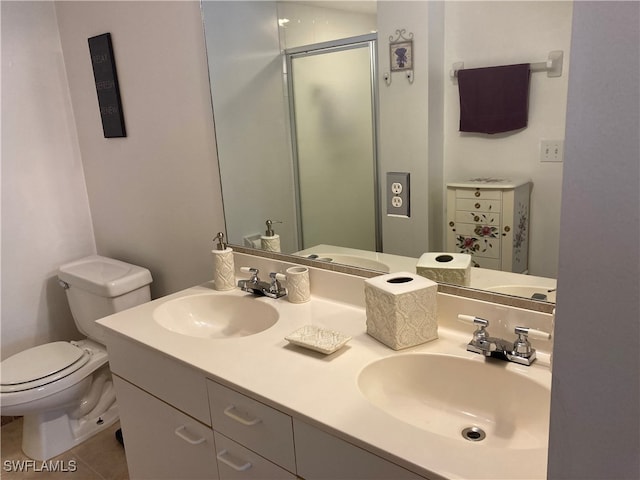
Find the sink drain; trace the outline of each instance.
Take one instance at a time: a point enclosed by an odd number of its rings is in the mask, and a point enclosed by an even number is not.
[[[472,426],[474,427],[469,427],[462,430],[462,435],[465,439],[470,441],[477,442],[484,440],[486,437],[486,433],[480,427]]]

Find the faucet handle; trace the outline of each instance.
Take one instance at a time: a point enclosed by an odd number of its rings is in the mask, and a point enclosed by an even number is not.
[[[551,337],[551,333],[531,328],[525,327],[515,327],[515,334],[527,336],[534,339],[541,340],[549,340]]]
[[[248,273],[252,275],[250,281],[254,283],[258,281],[258,276],[259,270],[256,268],[250,267],[246,267],[242,266],[244,267],[240,267],[240,271],[244,273]]]
[[[271,282],[270,281],[269,291],[273,296],[273,298],[279,298],[287,294],[286,288],[283,288],[280,282],[286,280],[286,275],[279,273],[275,272],[271,272],[269,275]]]
[[[489,321],[472,315],[458,314],[458,319],[464,321],[464,322],[473,324],[479,326],[479,328],[484,328],[489,326]]]
[[[547,340],[551,338],[551,334],[545,331],[524,327],[515,327],[515,332],[518,336],[513,345],[513,350],[509,358],[517,363],[521,363],[529,366],[536,358],[536,351],[529,342],[529,337],[539,340]]]
[[[489,325],[489,321],[485,319],[478,317],[470,315],[458,314],[458,318],[466,323],[469,323],[478,327],[473,333],[473,338],[471,343],[477,345],[483,344],[487,341],[489,337],[489,333],[486,329]],[[495,345],[491,344],[488,348],[495,351]]]

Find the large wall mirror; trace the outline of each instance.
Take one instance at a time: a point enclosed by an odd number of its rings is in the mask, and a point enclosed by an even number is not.
[[[330,262],[379,271],[414,270],[418,257],[427,252],[453,252],[447,241],[447,185],[470,180],[525,180],[530,186],[526,231],[528,237],[527,266],[522,272],[499,266],[473,269],[470,287],[529,298],[554,303],[559,239],[562,163],[543,158],[540,146],[564,140],[572,13],[572,2],[416,1],[206,1],[202,4],[228,241],[235,246],[272,249],[274,242],[265,237],[268,219],[277,235],[276,250],[322,264]],[[565,53],[561,76],[551,77],[544,72],[530,73],[528,126],[522,130],[492,135],[459,132],[459,84],[450,71],[462,61],[465,68],[544,62],[553,50]],[[391,197],[387,180],[389,172],[409,172],[409,216],[388,214]],[[412,40],[412,70],[391,71],[390,44],[399,38]]]

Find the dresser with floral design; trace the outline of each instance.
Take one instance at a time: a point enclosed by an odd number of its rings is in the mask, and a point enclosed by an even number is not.
[[[528,248],[531,181],[527,180],[512,180],[497,178],[475,178],[470,180],[447,183],[447,234],[446,241],[447,251],[451,252],[472,254],[473,266],[520,273],[526,273],[528,269]]]

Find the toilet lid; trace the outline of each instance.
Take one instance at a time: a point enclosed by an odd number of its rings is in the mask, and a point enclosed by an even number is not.
[[[18,353],[8,358],[0,363],[0,380],[3,392],[24,390],[37,387],[44,384],[49,383],[68,375],[81,367],[89,361],[90,354],[76,345],[69,342],[59,341],[37,346]]]

